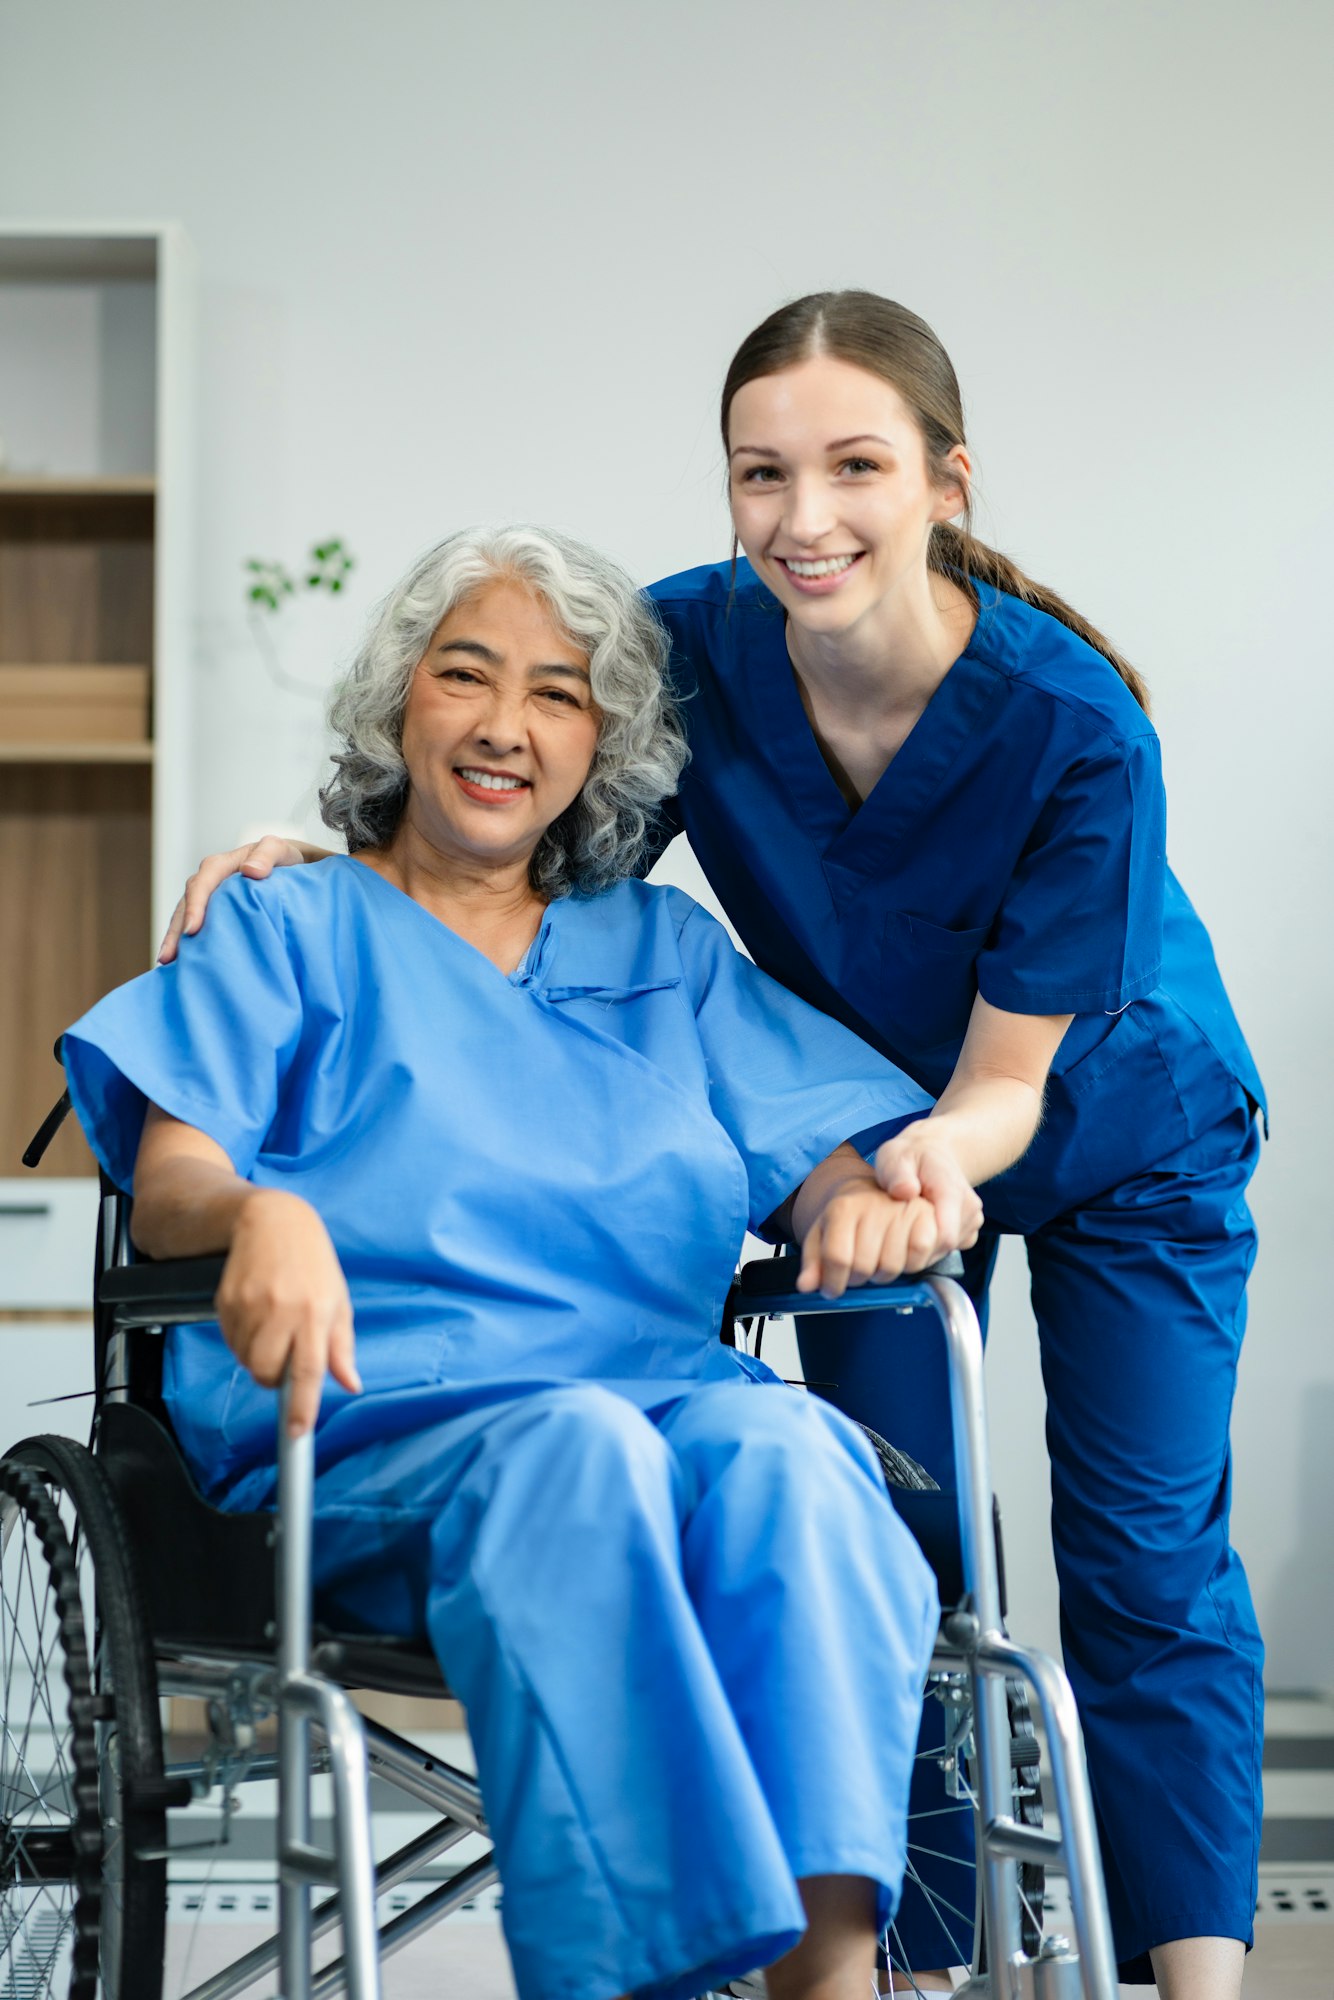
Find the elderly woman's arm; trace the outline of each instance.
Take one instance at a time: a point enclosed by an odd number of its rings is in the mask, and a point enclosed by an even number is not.
[[[237,1175],[225,1151],[204,1133],[150,1105],[136,1161],[132,1233],[137,1247],[154,1259],[228,1253],[216,1302],[219,1322],[229,1347],[258,1382],[274,1387],[291,1368],[290,1430],[298,1436],[314,1425],[326,1368],[350,1392],[362,1387],[355,1367],[352,1306],[340,1264],[321,1218],[307,1202],[282,1190],[258,1188]]]

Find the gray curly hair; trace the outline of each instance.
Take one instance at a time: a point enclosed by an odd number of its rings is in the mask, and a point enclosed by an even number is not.
[[[601,717],[591,771],[577,799],[543,834],[529,866],[532,885],[546,896],[597,892],[634,873],[662,799],[674,792],[688,752],[666,674],[669,640],[651,607],[619,565],[569,537],[550,529],[522,526],[462,529],[423,555],[379,606],[363,644],[331,704],[328,718],[338,744],[333,756],[337,775],[319,792],[323,821],[345,837],[350,852],[385,844],[402,818],[409,782],[401,751],[402,729],[410,682],[436,628],[457,605],[494,580],[520,580],[539,596],[568,637],[587,651],[592,696]]]

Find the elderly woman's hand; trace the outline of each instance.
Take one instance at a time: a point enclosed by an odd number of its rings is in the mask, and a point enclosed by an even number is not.
[[[278,1188],[259,1188],[236,1173],[229,1155],[211,1136],[149,1103],[136,1159],[131,1230],[136,1247],[155,1260],[228,1252],[215,1304],[225,1340],[241,1362],[260,1383],[277,1387],[290,1364],[292,1383],[289,1426],[295,1436],[314,1426],[326,1369],[352,1394],[362,1387],[355,1367],[352,1306],[342,1268],[322,1219],[308,1201]]]
[[[832,1195],[804,1237],[797,1290],[837,1298],[851,1285],[886,1284],[901,1276],[921,1271],[943,1255],[932,1203],[920,1197],[904,1201],[891,1198],[869,1177],[849,1183]]]
[[[254,1189],[239,1209],[215,1305],[227,1345],[259,1383],[275,1387],[290,1374],[289,1432],[297,1437],[314,1426],[326,1371],[354,1394],[361,1386],[355,1367],[352,1306],[341,1266],[321,1218],[305,1200],[279,1189]]]
[[[850,1284],[887,1283],[900,1276],[922,1271],[953,1250],[971,1247],[980,1232],[983,1210],[944,1137],[898,1151],[901,1141],[926,1130],[930,1121],[920,1121],[880,1150],[875,1173],[847,1142],[818,1164],[773,1222],[802,1242],[802,1264],[796,1289],[837,1298]],[[888,1174],[894,1180],[892,1191],[881,1184]]]

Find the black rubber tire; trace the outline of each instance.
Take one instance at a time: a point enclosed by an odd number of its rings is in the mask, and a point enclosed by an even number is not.
[[[102,1827],[102,1880],[99,1967],[101,2000],[160,2000],[164,1964],[167,1882],[163,1752],[155,1666],[132,1554],[113,1498],[94,1456],[71,1440],[46,1436],[24,1442],[9,1455],[32,1469],[67,1516],[77,1565],[91,1564],[97,1623],[91,1653],[97,1712],[99,1791]]]
[[[1043,1822],[1038,1741],[1034,1735],[1026,1684],[1019,1677],[1006,1680],[1007,1701],[1010,1729],[1010,1757],[1014,1786],[1014,1816],[1022,1825],[1040,1828]],[[1045,1891],[1045,1868],[1041,1863],[1021,1862],[1019,1868],[1021,1942],[1027,1956],[1036,1956],[1042,1940],[1042,1914]]]
[[[0,1735],[0,1971],[6,1990],[43,2000],[57,2000],[57,1983],[72,2000],[94,2000],[97,1988],[102,1877],[96,1728],[88,1645],[75,1555],[55,1504],[38,1471],[9,1457],[0,1461],[0,1535],[4,1543],[0,1573],[0,1705],[6,1724]],[[30,1745],[46,1734],[52,1742],[53,1765],[34,1774],[29,1761]],[[26,1715],[16,1706],[15,1693],[30,1678]],[[64,1945],[70,1945],[68,1986],[61,1972]],[[33,1902],[30,1885],[39,1874],[45,1884]],[[45,1846],[44,1866],[37,1861],[39,1846]]]

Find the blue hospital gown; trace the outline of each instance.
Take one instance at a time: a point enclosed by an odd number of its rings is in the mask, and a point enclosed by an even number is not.
[[[508,977],[411,899],[361,863],[342,856],[253,885],[233,877],[178,960],[112,993],[65,1036],[73,1104],[107,1172],[129,1187],[147,1101],[214,1137],[242,1176],[307,1198],[329,1227],[354,1299],[361,1397],[326,1382],[317,1432],[317,1585],[342,1617],[430,1638],[468,1713],[506,1892],[506,1929],[521,1994],[563,2000],[684,1996],[791,1946],[803,1925],[795,1878],[817,1871],[870,1875],[888,1919],[901,1875],[908,1776],[936,1609],[930,1573],[886,1501],[873,1457],[848,1422],[717,1341],[720,1312],[740,1245],[843,1138],[867,1148],[927,1107],[923,1093],[888,1062],[771,981],[682,893],[635,884],[550,906],[524,964]],[[216,1328],[177,1328],[169,1339],[164,1394],[201,1488],[225,1508],[273,1504],[274,1399],[233,1363]]]

